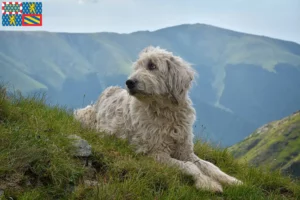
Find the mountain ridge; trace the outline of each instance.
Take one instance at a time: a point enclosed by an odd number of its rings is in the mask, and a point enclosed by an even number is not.
[[[165,27],[159,28],[152,30],[139,30],[126,33],[109,31],[89,32],[76,32],[56,31],[50,31],[30,30],[0,30],[0,32],[39,32],[44,33],[42,32],[49,33],[58,33],[77,34],[94,34],[103,33],[125,35],[133,34],[141,32],[149,32],[147,33],[155,32],[161,30],[170,28],[174,27],[183,26],[187,25],[188,26],[198,25],[212,27],[225,30],[247,35],[254,36],[262,37],[268,39],[275,40],[279,40],[285,42],[293,43],[297,45],[300,45],[298,42],[285,39],[278,38],[270,36],[265,35],[261,35],[253,33],[249,33],[232,29],[203,23],[185,23],[183,24],[173,25]]]
[[[197,127],[207,126],[207,134],[215,138],[217,143],[223,138],[224,145],[230,145],[241,140],[260,126],[268,122],[282,117],[300,108],[300,91],[296,88],[300,88],[300,45],[293,43],[251,35],[203,24],[175,26],[154,31],[141,31],[128,34],[108,33],[64,33],[42,32],[6,32],[0,31],[0,69],[6,73],[0,75],[1,81],[10,83],[15,88],[27,93],[31,93],[42,90],[47,92],[53,102],[71,107],[81,107],[84,99],[84,104],[95,100],[104,88],[110,85],[117,85],[124,86],[127,77],[132,70],[131,66],[142,49],[150,45],[159,46],[170,51],[191,63],[199,75],[196,85],[192,88],[191,95],[193,102],[197,104]],[[225,123],[229,119],[230,127]],[[202,130],[196,128],[195,133]],[[236,120],[241,124],[235,124]],[[237,136],[231,138],[231,134]],[[207,111],[202,112],[200,108]]]
[[[299,167],[295,167],[300,165],[300,157],[299,153],[300,149],[300,110],[290,115],[279,120],[273,121],[260,127],[253,133],[247,137],[241,142],[229,148],[229,151],[232,152],[235,157],[241,160],[248,162],[253,165],[258,166],[269,166],[271,169],[276,170],[280,169],[284,172],[289,173],[296,178],[300,178],[300,172]]]

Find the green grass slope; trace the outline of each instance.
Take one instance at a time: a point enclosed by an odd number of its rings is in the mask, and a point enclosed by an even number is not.
[[[281,169],[284,171],[291,173],[296,177],[300,177],[300,111],[298,111],[287,117],[283,119],[269,123],[258,129],[252,134],[243,141],[229,148],[235,157],[244,160],[253,164],[257,166],[260,165],[267,165],[274,169]]]
[[[192,179],[184,175],[177,170],[155,162],[150,158],[134,153],[131,146],[125,141],[103,135],[92,130],[84,129],[73,118],[71,112],[59,107],[50,107],[45,104],[42,97],[24,97],[18,94],[8,98],[5,94],[5,90],[1,87],[0,98],[0,191],[4,192],[0,198],[5,199],[33,200],[38,199],[166,199],[244,199],[271,199],[300,199],[300,186],[289,178],[281,176],[278,172],[265,172],[258,168],[251,168],[244,164],[237,163],[231,155],[224,149],[214,149],[208,145],[198,142],[195,146],[195,151],[200,157],[216,164],[223,170],[241,179],[246,184],[236,187],[225,187],[223,195],[200,191],[194,188]],[[70,134],[75,134],[87,140],[92,147],[92,156],[88,159],[92,164],[86,167],[80,159],[73,157],[71,141],[67,139]],[[87,181],[93,181],[98,184],[87,184]]]

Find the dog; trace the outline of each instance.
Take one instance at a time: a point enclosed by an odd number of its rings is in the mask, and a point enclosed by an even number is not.
[[[222,184],[235,185],[243,184],[240,180],[226,174],[213,164],[207,161],[200,159],[193,151],[194,146],[193,141],[193,131],[192,127],[195,120],[195,110],[192,105],[192,102],[188,94],[196,74],[189,64],[181,58],[166,50],[156,47],[149,46],[140,52],[138,60],[134,64],[134,70],[126,82],[126,90],[119,87],[109,87],[102,93],[94,104],[82,109],[75,110],[74,114],[75,118],[85,126],[107,134],[114,135],[120,138],[126,139],[135,146],[136,152],[145,154],[152,157],[159,162],[178,167],[185,173],[192,176],[195,181],[195,186],[199,189],[217,192],[223,192]]]

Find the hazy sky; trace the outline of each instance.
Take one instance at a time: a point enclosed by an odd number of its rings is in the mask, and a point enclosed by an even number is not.
[[[126,33],[142,30],[155,30],[166,27],[187,23],[203,23],[217,26],[248,33],[263,35],[286,40],[294,41],[300,44],[300,0],[42,0],[43,4],[43,27],[34,28],[30,27],[20,27],[16,28],[0,26],[0,30],[43,30],[59,32],[100,32],[104,31]]]

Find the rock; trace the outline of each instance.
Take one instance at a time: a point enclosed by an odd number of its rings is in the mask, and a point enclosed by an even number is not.
[[[84,180],[84,185],[88,187],[93,187],[98,185],[98,182],[96,181],[88,180]]]
[[[73,140],[73,144],[75,148],[74,156],[79,157],[88,157],[92,154],[91,149],[91,147],[87,141],[76,135],[71,135],[67,137]]]
[[[27,180],[25,184],[27,187],[32,186],[31,181],[29,180]]]

